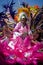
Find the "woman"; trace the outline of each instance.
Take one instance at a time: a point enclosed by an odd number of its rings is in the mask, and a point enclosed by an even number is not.
[[[16,44],[15,45],[18,46],[19,49],[19,45],[25,47],[25,48],[30,48],[31,47],[31,44],[30,44],[31,43],[31,40],[33,38],[32,33],[30,29],[30,22],[29,19],[28,20],[26,14],[23,12],[20,14],[20,22],[19,23],[17,23],[17,25],[15,27],[13,32],[13,39],[17,41],[15,42]],[[18,41],[18,40],[20,40]],[[19,42],[20,41],[20,42]]]
[[[30,29],[30,20],[29,22],[26,15],[23,11],[20,15],[20,22],[18,23],[17,24],[14,29],[14,33],[17,32],[18,32],[20,36],[24,37],[25,35],[32,34],[32,33]]]

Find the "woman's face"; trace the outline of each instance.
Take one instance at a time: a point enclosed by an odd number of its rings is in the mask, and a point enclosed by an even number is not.
[[[21,21],[22,23],[26,22],[26,18],[22,18]]]

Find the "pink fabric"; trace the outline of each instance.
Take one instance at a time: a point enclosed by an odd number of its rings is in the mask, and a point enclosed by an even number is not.
[[[8,43],[8,40],[4,41],[1,45],[0,43],[0,50],[1,48],[0,52],[2,52],[5,58],[3,60],[5,61],[2,61],[8,63],[12,64],[16,62],[20,62],[20,63],[25,65],[26,64],[30,64],[32,61],[34,65],[38,63],[36,61],[38,60],[36,59],[41,60],[43,61],[43,52],[39,52],[39,50],[43,48],[43,44],[41,44],[38,42],[36,42],[38,43],[33,46],[31,46],[31,40],[29,36],[27,36],[24,40],[20,37],[17,37],[15,41],[13,38],[9,40],[11,41]],[[9,44],[12,40],[13,43],[11,45],[13,44],[14,49],[13,47],[13,50],[11,46],[9,46]],[[26,60],[26,58],[27,58],[27,59]]]
[[[21,33],[27,32],[29,30],[29,26],[28,28],[28,30],[26,26],[24,27],[23,27],[21,22],[19,22],[14,29],[14,31],[19,31]]]
[[[8,40],[7,39],[1,43],[0,41],[0,50],[1,48],[0,52],[3,53],[4,57],[4,59],[3,60],[7,63],[14,64],[12,63],[19,62],[23,65],[29,64],[32,63],[35,65],[37,65],[37,60],[42,60],[43,62],[43,52],[39,52],[39,50],[43,48],[43,44],[42,44],[39,42],[38,41],[35,45],[31,46],[31,39],[32,41],[31,35],[27,35],[23,40],[21,36],[19,36],[15,39],[12,38]],[[21,22],[20,24],[20,28],[18,27],[16,27],[14,32],[19,29],[20,33],[22,30],[23,34],[25,32],[27,32],[27,28],[26,27],[22,28],[24,27],[21,28]],[[9,42],[9,40],[10,40],[10,41]]]

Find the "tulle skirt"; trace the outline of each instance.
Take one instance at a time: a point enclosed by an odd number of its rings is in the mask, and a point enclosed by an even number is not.
[[[43,44],[39,43],[41,42],[36,42],[38,43],[32,46],[31,44],[31,40],[29,36],[25,37],[25,39],[22,39],[20,36],[15,39],[11,38],[10,39],[10,40],[7,39],[2,42],[2,44],[0,41],[0,57],[2,62],[5,63],[9,64],[13,64],[17,62],[18,63],[22,63],[20,64],[24,65],[28,64],[33,63],[33,65],[37,65],[37,60],[42,60],[43,62]]]

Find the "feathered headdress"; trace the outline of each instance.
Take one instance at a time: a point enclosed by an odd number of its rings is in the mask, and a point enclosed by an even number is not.
[[[30,16],[30,12],[28,8],[24,7],[20,8],[18,10],[18,20],[19,22],[22,17],[23,16],[27,18]]]

